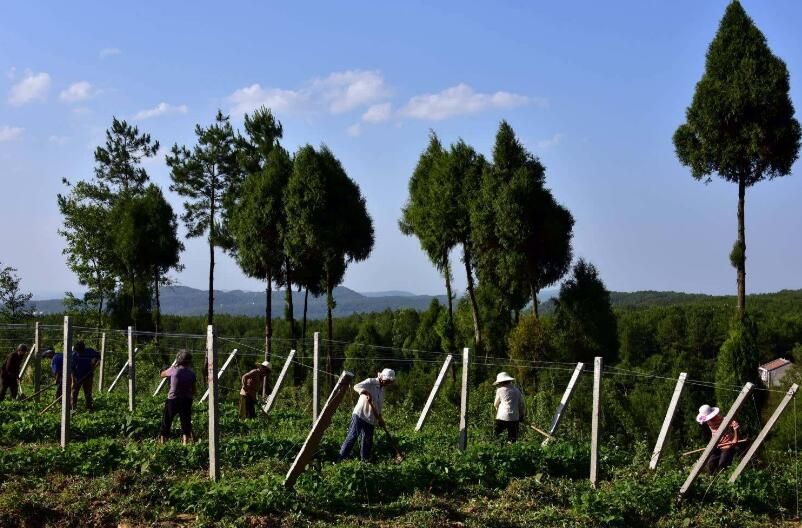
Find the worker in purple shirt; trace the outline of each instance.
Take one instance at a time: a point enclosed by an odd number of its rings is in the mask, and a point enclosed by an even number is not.
[[[94,370],[100,359],[99,353],[90,347],[87,347],[83,341],[79,341],[74,345],[71,357],[72,387],[71,394],[71,403],[72,409],[76,409],[79,392],[83,388],[87,410],[91,411],[93,408],[93,399],[92,395],[93,387],[93,376]]]
[[[56,352],[51,348],[47,348],[42,354],[42,358],[50,359],[50,368],[54,378],[55,390],[56,398],[60,397],[62,392],[62,380],[63,358],[63,354],[60,352]]]
[[[191,367],[191,355],[187,350],[182,350],[177,354],[175,365],[161,372],[160,377],[165,378],[170,378],[170,387],[164,408],[159,440],[162,444],[169,438],[173,420],[177,414],[180,420],[183,444],[185,445],[191,442],[193,437],[191,419],[193,398],[196,391],[196,376]]]

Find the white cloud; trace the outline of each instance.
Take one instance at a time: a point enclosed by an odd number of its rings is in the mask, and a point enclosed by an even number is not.
[[[356,137],[360,136],[362,132],[362,128],[360,123],[356,123],[349,126],[346,130],[347,134],[352,137]]]
[[[37,100],[42,101],[46,99],[47,93],[50,87],[51,81],[49,74],[43,72],[35,74],[27,71],[22,80],[12,86],[8,98],[9,105],[18,106]]]
[[[163,102],[152,108],[142,110],[133,116],[134,120],[142,120],[150,118],[157,117],[169,114],[182,113],[186,113],[188,109],[186,105],[173,105]]]
[[[66,136],[51,135],[48,139],[49,142],[58,145],[62,145],[66,144],[69,140],[70,139]]]
[[[227,98],[232,104],[231,112],[236,115],[252,112],[261,106],[266,106],[277,112],[297,113],[308,111],[324,111],[333,114],[339,114],[374,103],[386,97],[389,92],[379,71],[349,70],[332,73],[326,77],[313,79],[297,89],[289,89],[273,87],[263,87],[258,83],[236,90]]]
[[[563,133],[556,133],[551,137],[546,139],[538,140],[535,145],[537,149],[542,150],[546,150],[556,146],[560,144],[563,138]]]
[[[460,115],[481,112],[489,109],[512,108],[533,102],[529,97],[508,92],[500,91],[493,93],[480,93],[475,91],[468,85],[462,83],[434,94],[428,94],[412,97],[406,105],[400,110],[400,114],[407,117],[417,119],[441,120]],[[533,100],[541,105],[546,102],[541,99]]]
[[[391,103],[383,103],[370,106],[362,116],[362,121],[369,123],[378,123],[386,121],[392,116],[392,107]]]
[[[80,81],[70,85],[68,88],[60,92],[59,99],[64,102],[72,103],[86,100],[98,94],[100,91],[95,90],[89,82],[85,81]]]
[[[98,56],[102,59],[113,56],[121,54],[122,50],[118,48],[110,47],[101,49]]]
[[[24,129],[19,127],[4,126],[0,126],[0,143],[5,142],[11,141],[19,139],[24,131]]]

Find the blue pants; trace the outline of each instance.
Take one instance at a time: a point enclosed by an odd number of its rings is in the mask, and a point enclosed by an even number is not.
[[[345,439],[341,447],[337,460],[341,461],[348,457],[358,437],[361,435],[360,450],[360,460],[367,461],[371,454],[373,439],[374,425],[371,424],[361,419],[356,415],[352,415],[352,419]]]

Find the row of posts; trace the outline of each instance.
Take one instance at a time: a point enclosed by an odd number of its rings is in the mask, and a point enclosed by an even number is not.
[[[313,350],[312,393],[312,428],[306,441],[297,456],[284,482],[291,487],[317,450],[320,441],[353,377],[352,373],[344,370],[322,410],[319,406],[319,332],[315,332]],[[208,388],[204,398],[208,397],[209,476],[213,480],[219,479],[219,392],[218,379],[235,355],[236,349],[230,354],[222,370],[218,371],[218,358],[214,328],[209,324],[206,337],[206,356]],[[63,340],[64,356],[62,376],[60,445],[64,448],[70,441],[71,363],[68,352],[72,350],[72,328],[69,316],[64,317]],[[595,357],[593,373],[590,472],[590,483],[595,488],[598,478],[598,465],[602,371],[602,357]],[[752,383],[747,383],[692,469],[680,492],[681,496],[685,494],[707,461],[723,433],[753,388]],[[464,452],[468,445],[469,348],[463,348],[458,447]],[[744,469],[798,390],[798,385],[793,384],[730,478],[733,483]],[[650,468],[655,469],[670,429],[687,376],[683,371],[678,379],[650,461]],[[134,412],[136,404],[135,348],[132,327],[128,327],[128,360],[109,389],[113,388],[123,373],[127,370],[129,411]],[[583,369],[583,363],[578,363],[567,386],[547,432],[537,430],[546,437],[545,446],[553,437]],[[439,372],[416,426],[415,431],[421,430],[454,356],[449,354]],[[30,359],[34,357],[34,389],[38,399],[41,382],[40,327],[36,322],[33,347],[25,363],[24,369]],[[292,349],[263,408],[269,412],[295,355]],[[103,390],[106,336],[104,332],[101,339],[98,389]]]

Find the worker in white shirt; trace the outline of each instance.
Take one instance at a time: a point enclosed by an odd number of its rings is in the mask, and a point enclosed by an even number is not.
[[[494,431],[494,436],[500,436],[506,429],[509,442],[515,442],[518,437],[520,421],[524,418],[526,413],[524,401],[521,391],[516,387],[512,385],[514,378],[505,372],[500,372],[497,376],[494,385],[499,386],[496,390],[494,404],[496,411],[496,415]]]
[[[383,421],[382,416],[384,397],[384,388],[395,382],[395,370],[385,368],[374,378],[368,378],[354,386],[354,390],[360,395],[352,413],[352,419],[345,439],[340,450],[337,461],[341,461],[348,457],[357,439],[361,435],[360,448],[360,458],[363,462],[368,460],[372,449],[374,427]]]

